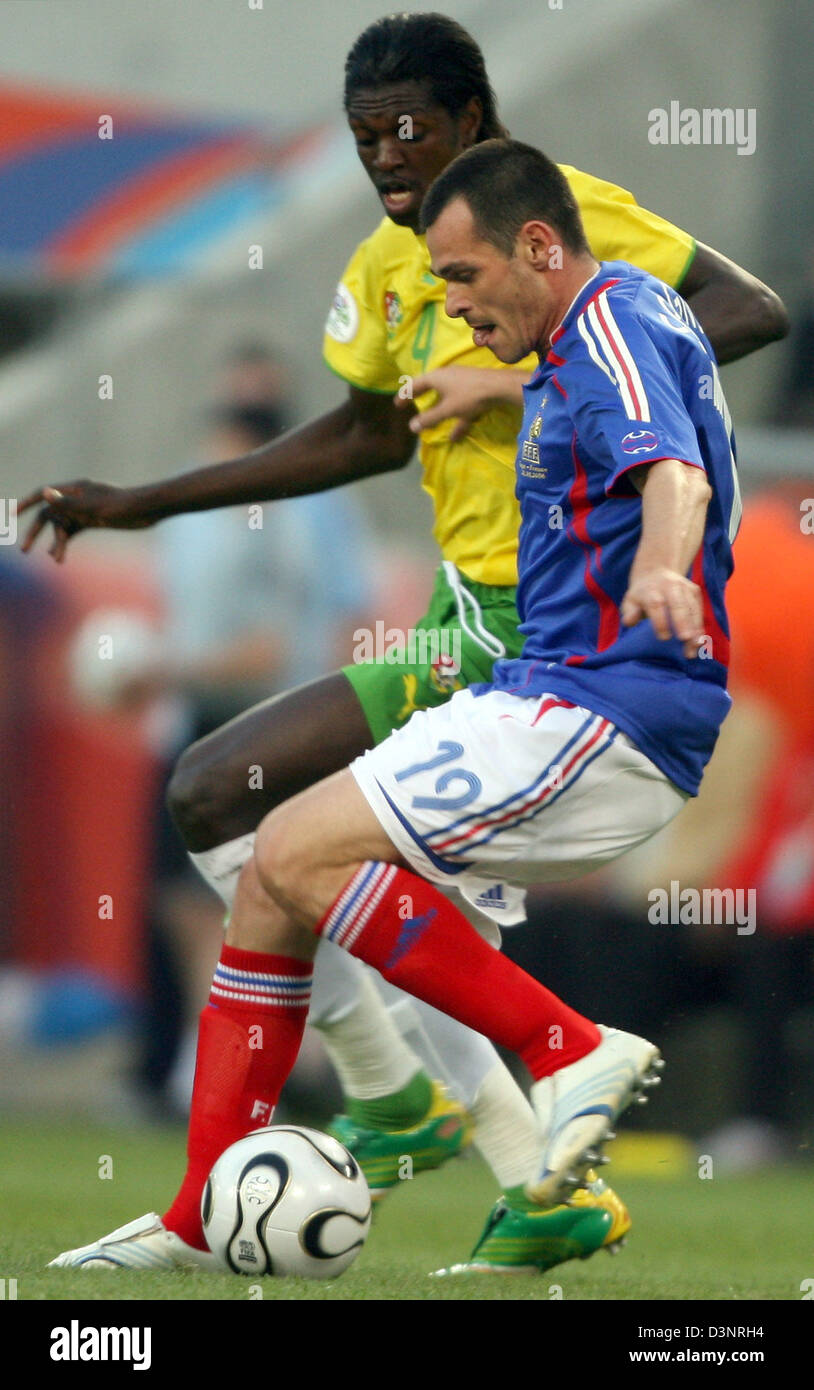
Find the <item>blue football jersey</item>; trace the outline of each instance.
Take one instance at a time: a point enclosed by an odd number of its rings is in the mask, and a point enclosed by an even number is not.
[[[495,664],[492,685],[524,695],[551,692],[610,718],[678,785],[694,795],[731,700],[725,691],[730,639],[723,592],[732,568],[731,546],[741,517],[733,433],[711,346],[687,303],[667,285],[624,262],[605,262],[578,295],[552,339],[549,353],[524,390],[525,406],[517,453],[517,493],[521,508],[518,605],[525,642],[521,658]],[[704,470],[712,489],[702,546],[688,574],[702,588],[705,638],[697,658],[685,658],[679,639],[658,640],[648,619],[631,628],[621,627],[620,608],[641,534],[642,500],[628,476],[631,468],[673,457]]]

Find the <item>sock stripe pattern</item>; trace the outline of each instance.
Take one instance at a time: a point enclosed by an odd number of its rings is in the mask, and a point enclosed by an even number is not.
[[[324,936],[378,970],[385,979],[521,1056],[535,1080],[575,1061],[598,1045],[601,1036],[595,1025],[572,1010],[548,990],[485,942],[460,910],[433,885],[409,871],[387,863],[368,861],[357,869],[316,929]]]
[[[356,873],[337,900],[322,925],[321,934],[335,944],[349,951],[388,890],[397,872],[396,866],[381,862],[367,861]]]
[[[211,1002],[227,1001],[238,1006],[259,1007],[307,1008],[310,1002],[313,974],[311,966],[304,966],[305,974],[283,973],[271,973],[237,968],[226,964],[221,960],[216,967],[211,990]],[[288,962],[289,966],[296,963]]]

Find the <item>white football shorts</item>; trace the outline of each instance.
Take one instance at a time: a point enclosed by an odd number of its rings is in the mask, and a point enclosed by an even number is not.
[[[613,860],[655,834],[673,818],[689,798],[607,718],[548,694],[525,699],[496,689],[476,697],[467,688],[439,707],[415,713],[403,728],[353,762],[350,768],[368,803],[406,862],[418,873],[441,888],[457,888],[466,900],[494,921],[507,927],[523,919],[524,886],[576,878]]]

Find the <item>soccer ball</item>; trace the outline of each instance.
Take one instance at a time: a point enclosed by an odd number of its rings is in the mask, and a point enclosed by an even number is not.
[[[229,1147],[214,1164],[203,1192],[201,1209],[206,1242],[220,1265],[236,1274],[325,1279],[338,1276],[352,1263],[367,1238],[371,1219],[371,1200],[366,1180],[354,1158],[342,1144],[324,1133],[305,1127],[271,1126],[251,1132]]]

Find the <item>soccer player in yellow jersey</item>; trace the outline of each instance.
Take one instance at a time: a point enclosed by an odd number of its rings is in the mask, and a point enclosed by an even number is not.
[[[37,490],[21,507],[41,504],[25,542],[26,550],[47,523],[55,529],[51,553],[60,561],[72,536],[89,526],[143,527],[176,513],[310,492],[406,465],[418,436],[424,486],[434,502],[435,534],[443,559],[429,611],[416,626],[428,639],[399,664],[362,663],[260,705],[186,752],[170,787],[174,815],[195,863],[228,904],[260,819],[275,805],[348,763],[420,709],[440,703],[463,684],[488,680],[495,658],[520,652],[515,596],[518,514],[514,494],[514,460],[522,382],[535,363],[501,369],[485,346],[474,347],[469,327],[444,315],[444,284],[431,276],[425,240],[416,233],[424,192],[455,155],[478,141],[503,134],[480,49],[457,23],[437,14],[394,15],[369,26],[355,43],[346,61],[345,108],[358,153],[383,205],[385,218],[350,258],[325,325],[325,360],[349,384],[345,404],[246,457],[148,486],[123,489],[80,481]],[[600,1182],[579,1195],[576,1206],[542,1212],[523,1198],[522,1183],[534,1166],[539,1141],[530,1108],[487,1041],[420,1004],[400,1002],[391,1013],[356,961],[326,944],[318,956],[311,1020],[320,1026],[342,1081],[347,1111],[335,1131],[355,1151],[375,1192],[395,1185],[408,1155],[413,1173],[442,1162],[473,1135],[504,1190],[465,1269],[541,1269],[616,1243],[630,1223],[621,1201]],[[683,292],[701,321],[721,363],[735,359],[786,333],[785,310],[762,283],[610,184],[564,165],[596,258],[631,261]],[[62,1258],[63,1263],[206,1263],[198,1205],[204,1175],[222,1147],[240,1132],[240,1095],[224,1089],[216,1097],[193,1095],[187,1178],[169,1212]],[[421,1057],[432,1056],[458,1099],[450,1098],[433,1081]],[[393,1021],[400,1013],[418,1026],[413,1050]],[[263,766],[263,789],[248,790],[247,766]],[[506,923],[519,919],[518,902],[505,899]]]

